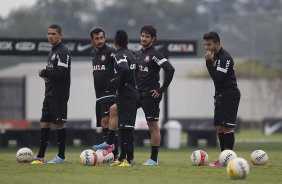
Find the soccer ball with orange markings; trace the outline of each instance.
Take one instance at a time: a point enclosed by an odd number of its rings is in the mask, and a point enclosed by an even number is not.
[[[191,155],[191,161],[194,166],[203,166],[207,165],[208,161],[208,155],[205,151],[201,150],[198,150],[194,151]]]
[[[95,151],[94,151],[90,149],[86,149],[88,150],[84,150],[80,155],[80,163],[84,166],[94,166],[98,163],[97,162],[98,159],[96,154]]]
[[[97,161],[98,164],[110,164],[114,162],[114,156],[112,152],[108,150],[106,150],[98,149],[96,152],[98,160]]]

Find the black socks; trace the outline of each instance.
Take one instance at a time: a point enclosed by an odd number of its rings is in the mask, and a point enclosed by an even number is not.
[[[41,132],[40,147],[39,152],[37,156],[39,158],[44,158],[46,149],[48,145],[50,138],[50,130],[51,132],[50,128],[41,128]]]
[[[63,159],[65,159],[65,147],[66,135],[66,131],[64,127],[63,129],[61,129],[57,130],[57,136],[58,152],[58,156]]]
[[[228,133],[224,133],[224,141],[225,149],[228,149],[233,150],[233,148],[235,141],[235,137],[234,132],[226,132]]]
[[[222,132],[223,133],[218,133],[218,137],[220,145],[221,151],[221,153],[224,149],[224,145],[225,147],[224,142],[224,133]]]
[[[152,146],[151,149],[151,157],[150,158],[156,162],[157,162],[159,147],[160,146]]]

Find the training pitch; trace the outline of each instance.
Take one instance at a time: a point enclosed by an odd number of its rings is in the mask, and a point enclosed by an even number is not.
[[[213,161],[218,158],[219,148],[207,148],[203,142],[199,147],[192,148],[182,144],[181,149],[177,150],[169,150],[164,148],[160,148],[159,157],[159,166],[150,167],[140,165],[149,158],[150,147],[147,144],[144,148],[135,148],[135,158],[137,165],[133,167],[112,167],[108,165],[86,166],[82,166],[79,161],[79,156],[82,151],[89,148],[80,146],[72,147],[67,147],[66,151],[67,163],[61,164],[53,164],[33,165],[25,163],[17,163],[15,155],[19,147],[11,146],[8,148],[0,148],[0,183],[5,184],[21,183],[24,184],[49,184],[53,183],[64,184],[76,184],[99,183],[103,182],[107,183],[120,184],[132,183],[136,184],[143,183],[158,184],[173,183],[177,184],[200,183],[214,183],[218,184],[235,183],[261,184],[270,183],[282,183],[282,164],[281,160],[282,156],[282,135],[277,135],[265,136],[256,131],[242,131],[237,136],[237,142],[234,149],[238,156],[246,159],[250,165],[250,172],[245,180],[239,181],[230,179],[226,172],[226,167],[192,166],[190,159],[191,154],[194,150],[201,149],[206,151],[209,157],[209,161]],[[255,166],[251,164],[250,159],[251,152],[257,149],[261,149],[267,152],[269,159],[268,163],[264,166]],[[47,149],[46,155],[46,159],[50,160],[55,156],[57,149],[53,147]],[[38,148],[31,148],[36,155]]]

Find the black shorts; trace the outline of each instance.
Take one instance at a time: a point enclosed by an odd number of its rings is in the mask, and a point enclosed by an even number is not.
[[[141,107],[145,114],[145,119],[146,117],[147,122],[151,122],[158,121],[159,119],[160,107],[159,107],[162,97],[162,95],[161,94],[158,98],[154,98],[150,95],[152,94],[150,93],[146,95],[140,94],[139,95],[137,106],[137,109]]]
[[[236,126],[236,121],[237,115],[240,99],[240,91],[238,90],[234,90],[236,91],[226,92],[221,94],[215,97],[215,101],[214,106],[215,104],[214,113],[214,125],[216,126],[220,126],[224,127],[233,128]]]
[[[118,114],[118,124],[120,129],[133,129],[135,125],[136,116],[137,110],[136,108],[137,104],[137,91],[130,91],[129,93],[125,94],[119,94],[119,95],[116,102]]]
[[[64,101],[56,99],[45,97],[43,103],[42,114],[40,122],[59,123],[66,123],[67,121],[67,101]]]
[[[110,102],[102,103],[96,102],[96,117],[97,125],[95,126],[100,127],[101,127],[101,119],[105,117],[109,116],[110,112],[110,108],[114,103],[115,102]]]

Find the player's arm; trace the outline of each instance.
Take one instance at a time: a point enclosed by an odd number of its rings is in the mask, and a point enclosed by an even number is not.
[[[69,65],[70,57],[68,53],[64,52],[59,52],[56,57],[57,57],[58,61],[58,65],[57,70],[53,69],[43,69],[40,74],[41,77],[45,77],[49,79],[50,80],[60,80],[64,79],[64,77],[68,74],[69,70]]]
[[[209,73],[212,78],[215,82],[220,82],[224,79],[230,68],[231,66],[232,68],[231,63],[232,59],[233,58],[223,57],[218,60],[220,60],[220,64],[214,69],[212,60],[211,59],[207,59],[206,61],[206,65]]]
[[[119,90],[123,88],[126,84],[128,82],[129,68],[127,58],[128,57],[124,55],[122,56],[117,56],[116,59],[117,66],[119,69],[119,75],[117,83],[117,89]]]
[[[160,89],[157,89],[158,93],[162,93],[166,91],[172,80],[174,75],[175,70],[174,68],[168,60],[160,54],[158,55],[153,56],[153,60],[161,67],[162,67],[165,72],[164,77],[164,81]]]

